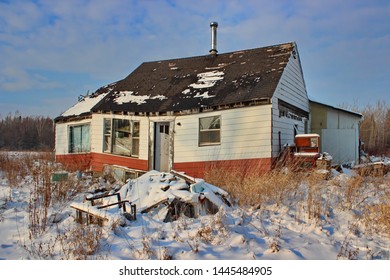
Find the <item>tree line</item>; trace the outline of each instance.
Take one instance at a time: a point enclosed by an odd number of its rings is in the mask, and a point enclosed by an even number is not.
[[[23,117],[17,112],[14,114],[9,114],[5,117],[0,117],[0,150],[43,150],[45,151],[54,149],[54,123],[52,119],[48,117],[38,116],[29,116]],[[371,155],[385,155],[390,156],[390,108],[385,101],[379,101],[374,105],[368,105],[360,109],[356,105],[352,106],[348,105],[341,105],[343,108],[361,113],[363,117],[360,126],[360,136],[361,140],[364,144],[364,151]]]
[[[359,111],[363,115],[363,119],[360,125],[360,136],[361,140],[364,144],[364,149],[368,154],[381,156],[382,155],[390,156],[390,109],[385,101],[379,101],[374,105],[369,105]]]
[[[0,150],[25,151],[48,151],[54,149],[54,124],[52,119],[48,117],[38,116],[22,116],[17,112],[14,114],[9,114],[5,117],[0,117]]]

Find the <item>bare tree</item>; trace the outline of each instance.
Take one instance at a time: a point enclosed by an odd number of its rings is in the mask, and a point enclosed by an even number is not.
[[[35,117],[23,117],[17,112],[13,115],[9,114],[4,118],[0,118],[0,149],[5,150],[52,150],[54,147],[54,135],[53,122],[52,118],[39,116]]]

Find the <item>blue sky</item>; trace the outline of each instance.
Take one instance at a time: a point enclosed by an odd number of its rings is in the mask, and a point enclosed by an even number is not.
[[[69,0],[65,1],[39,0],[32,1],[14,0],[0,0],[0,116],[18,111],[23,115],[41,115],[55,117],[77,102],[78,95],[94,91],[104,85],[124,78],[143,62],[208,54],[210,47],[210,20],[219,22],[217,50],[221,53],[294,41],[298,46],[308,93],[312,99],[335,106],[345,105],[362,107],[390,99],[390,1],[364,0],[331,0],[323,1],[307,0],[287,1],[239,0],[235,1],[205,0],[192,1],[188,0]]]

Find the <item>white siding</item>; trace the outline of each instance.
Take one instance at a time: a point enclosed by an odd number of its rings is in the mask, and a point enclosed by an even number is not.
[[[67,124],[66,124],[60,123],[62,124],[56,124],[55,129],[55,143],[56,155],[68,154],[68,143],[67,128]]]
[[[292,54],[287,64],[272,99],[272,121],[273,125],[272,134],[272,156],[275,157],[280,153],[281,149],[279,146],[279,131],[280,133],[280,144],[282,147],[287,144],[294,144],[294,125],[297,125],[298,129],[298,133],[305,133],[305,120],[297,120],[286,117],[285,116],[279,117],[278,100],[282,100],[306,112],[309,112],[309,101],[307,95],[304,79],[298,53],[295,55],[296,59]]]
[[[351,162],[356,162],[358,158],[358,149],[359,151],[358,143],[355,139],[356,135],[356,129],[322,129],[322,152],[326,152],[333,156],[332,164],[341,164]]]
[[[101,153],[103,150],[103,116],[98,114],[94,114],[92,115],[91,136],[91,152],[97,153]]]
[[[322,130],[321,152],[327,152],[331,154],[333,158],[332,164],[341,164],[349,162],[357,162],[359,157],[359,123],[360,119],[357,115],[350,114],[340,110],[329,108],[327,112],[327,128]]]
[[[340,110],[329,109],[327,113],[327,128],[330,129],[350,129],[355,128],[359,125],[358,124],[360,118],[354,115],[344,112]]]
[[[203,113],[195,115],[181,116],[176,118],[175,132],[174,137],[174,162],[191,162],[217,160],[244,159],[259,158],[267,158],[271,157],[271,105],[263,105],[261,106],[256,106]],[[213,146],[205,146],[199,147],[198,142],[199,118],[221,115],[221,144]]]
[[[69,126],[88,124],[91,124],[91,119],[87,119],[87,120],[78,121],[63,123],[57,123],[56,126],[55,139],[56,155],[64,155],[69,153],[69,143],[68,130]],[[92,129],[92,124],[90,127],[91,131]],[[91,134],[91,138],[92,140],[92,136]]]
[[[305,111],[309,112],[309,103],[307,95],[306,88],[298,54],[296,54],[296,58],[293,57],[293,54],[290,58],[288,63],[285,68],[281,78],[273,96],[273,101],[276,99],[280,99],[288,103]]]
[[[99,153],[103,153],[103,136],[104,122],[104,118],[117,119],[124,119],[132,121],[140,121],[140,140],[139,159],[148,160],[148,152],[149,130],[149,121],[148,117],[130,116],[110,114],[93,114],[92,122],[91,135],[91,152]]]
[[[304,122],[287,118],[288,117],[280,117],[277,109],[273,112],[273,129],[272,133],[273,153],[273,157],[278,156],[284,145],[293,145],[295,141],[294,136],[294,126],[297,125],[298,129],[297,134],[305,133],[304,128]],[[280,133],[280,144],[282,147],[279,147],[279,131]]]

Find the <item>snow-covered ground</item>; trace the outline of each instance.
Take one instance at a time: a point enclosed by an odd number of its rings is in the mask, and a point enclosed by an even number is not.
[[[120,215],[121,210],[115,206],[106,210],[119,220],[112,219],[103,228],[96,225],[82,226],[75,222],[75,210],[69,206],[73,203],[84,203],[87,193],[83,191],[73,196],[71,201],[52,202],[45,213],[42,205],[33,204],[40,200],[34,195],[37,185],[36,174],[26,176],[17,186],[11,187],[4,172],[0,173],[0,259],[14,260],[29,259],[106,259],[115,260],[144,259],[161,260],[165,259],[182,260],[333,260],[341,259],[382,260],[390,260],[390,245],[389,234],[371,225],[362,213],[370,204],[379,202],[382,196],[389,194],[390,180],[382,180],[380,184],[369,183],[360,195],[362,201],[356,202],[354,208],[339,203],[346,186],[354,172],[339,173],[333,169],[331,179],[325,181],[318,187],[320,200],[324,202],[319,216],[309,218],[305,200],[287,199],[283,205],[273,203],[263,204],[257,208],[221,205],[216,215],[200,215],[195,218],[182,217],[171,222],[163,222],[167,212],[159,208],[144,214],[137,212],[137,221],[129,221]],[[118,187],[123,197],[136,203],[150,195],[154,197],[161,194],[151,194],[152,185],[157,183],[153,178],[161,178],[167,175],[154,172],[136,180]],[[95,188],[100,184],[87,178],[76,184],[83,184],[83,190]],[[182,181],[175,186],[171,184],[167,197],[177,197]],[[307,185],[303,182],[297,191],[303,195],[307,192]],[[157,180],[164,187],[167,183],[163,180]],[[38,219],[45,216],[49,217],[44,222]],[[183,195],[190,201],[194,196]],[[76,174],[69,174],[74,177],[77,183]],[[138,206],[139,211],[146,207]]]

